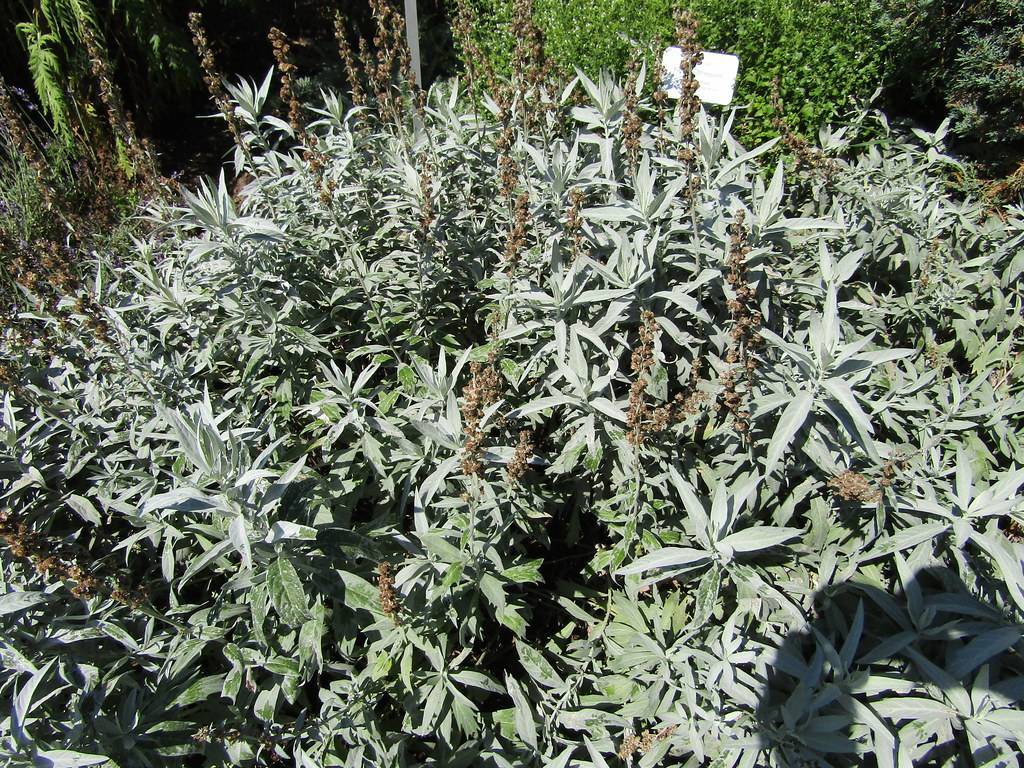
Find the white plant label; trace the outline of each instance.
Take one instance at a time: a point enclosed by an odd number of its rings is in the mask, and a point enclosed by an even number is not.
[[[732,100],[740,61],[736,55],[711,52],[703,52],[701,61],[694,69],[694,74],[698,83],[697,96],[702,102],[727,106]],[[679,47],[673,46],[666,49],[662,58],[662,65],[665,72],[665,79],[662,87],[670,97],[679,98],[681,94],[682,62],[682,51]]]

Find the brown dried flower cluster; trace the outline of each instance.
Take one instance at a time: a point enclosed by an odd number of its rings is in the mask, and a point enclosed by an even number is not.
[[[642,324],[639,332],[640,342],[632,353],[631,365],[635,378],[631,386],[627,417],[628,441],[638,448],[645,443],[648,436],[661,433],[674,423],[679,423],[696,412],[708,395],[698,389],[702,364],[700,360],[695,361],[690,371],[690,381],[685,392],[676,393],[670,402],[653,408],[647,404],[645,396],[648,383],[646,378],[654,366],[654,344],[660,332],[654,313],[645,310],[642,314]]]
[[[137,607],[145,601],[142,591],[129,585],[122,573],[102,573],[100,566],[90,565],[83,560],[81,554],[59,540],[53,540],[30,530],[28,524],[7,512],[0,512],[0,538],[13,556],[30,562],[37,573],[46,578],[54,578],[71,583],[70,592],[77,597],[87,599],[97,595],[108,597],[130,607]]]
[[[882,472],[882,476],[878,484],[883,488],[888,488],[893,484],[898,469],[902,468],[904,462],[897,459],[888,459],[883,463]]]
[[[746,436],[749,428],[749,413],[743,405],[743,398],[738,390],[737,374],[744,375],[748,389],[752,384],[757,362],[752,352],[761,342],[759,331],[762,321],[761,313],[753,307],[755,300],[753,291],[748,284],[746,272],[746,258],[750,251],[744,211],[739,211],[730,227],[730,246],[726,261],[727,272],[726,281],[734,294],[727,303],[733,324],[730,334],[731,340],[725,361],[731,366],[723,376],[724,391],[723,402],[727,410],[732,414],[736,431]]]
[[[7,271],[16,282],[30,292],[48,311],[53,312],[61,296],[75,295],[80,287],[80,280],[71,250],[52,240],[40,240],[29,243],[16,242],[5,236],[0,236],[0,241],[8,257]]]
[[[512,225],[506,243],[502,258],[506,274],[512,274],[519,264],[526,246],[528,226],[530,222],[529,209],[529,194],[523,191],[516,199],[514,209]]]
[[[272,27],[267,35],[272,47],[274,58],[281,76],[280,97],[283,102],[288,104],[289,110],[288,116],[290,125],[296,136],[300,142],[305,142],[305,128],[303,124],[300,105],[293,86],[293,73],[297,68],[291,57],[291,45],[286,35],[276,27]]]
[[[672,736],[678,726],[672,725],[656,731],[648,730],[643,732],[642,735],[630,732],[623,740],[618,753],[619,759],[626,760],[638,753],[644,754],[658,741],[664,741]]]
[[[382,611],[396,624],[400,623],[399,611],[400,607],[400,599],[394,585],[394,580],[390,562],[382,561],[378,566],[377,572],[378,576],[378,588]]]
[[[1019,544],[1024,543],[1024,525],[1012,518],[1008,517],[1005,520],[1005,525],[1002,530],[1005,537],[1014,543]]]
[[[696,358],[691,367],[689,381],[684,392],[677,393],[673,398],[674,406],[673,418],[676,422],[683,421],[687,417],[697,413],[702,403],[708,400],[708,394],[698,388],[702,377],[704,362],[701,358]]]
[[[30,242],[18,241],[0,232],[0,247],[8,256],[6,268],[7,275],[33,298],[39,308],[57,320],[55,327],[20,317],[15,301],[10,299],[3,311],[3,331],[11,357],[29,351],[35,342],[40,342],[42,351],[47,352],[56,341],[53,331],[79,336],[87,332],[95,342],[110,342],[110,328],[101,307],[90,294],[80,294],[82,287],[76,264],[76,254],[74,250],[49,238],[38,238]],[[19,378],[13,360],[4,360],[0,367],[0,381],[13,386]],[[59,304],[62,298],[77,296],[73,307],[78,316]]]
[[[518,164],[511,152],[511,147],[513,140],[513,130],[510,123],[506,123],[498,140],[497,147],[499,154],[498,165],[501,197],[511,202],[519,177],[519,169]]]
[[[304,153],[304,157],[308,163],[315,180],[319,193],[319,199],[324,206],[329,206],[333,203],[334,193],[337,188],[337,182],[332,178],[327,177],[325,172],[329,162],[327,155],[318,148],[307,148]]]
[[[502,391],[501,379],[494,365],[496,353],[492,351],[486,364],[475,362],[470,365],[471,379],[463,389],[463,402],[460,409],[463,421],[464,444],[462,462],[462,470],[467,475],[478,475],[483,467],[480,460],[485,433],[481,426],[481,422],[488,407],[500,399]]]
[[[534,446],[532,442],[531,434],[529,430],[522,430],[519,434],[519,441],[507,466],[506,471],[508,479],[511,483],[517,483],[525,474],[529,467],[529,459],[533,456]]]
[[[847,470],[829,479],[828,484],[834,495],[846,501],[857,501],[865,503],[871,503],[877,501],[880,497],[880,491],[872,485],[864,475],[851,470]]]

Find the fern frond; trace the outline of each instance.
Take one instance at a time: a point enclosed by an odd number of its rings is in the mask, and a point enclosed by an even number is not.
[[[17,25],[16,30],[28,54],[28,64],[34,87],[44,113],[49,118],[54,133],[64,144],[70,144],[73,140],[69,111],[62,86],[66,79],[60,59],[54,49],[60,45],[60,39],[52,32],[43,32],[35,22],[22,22]]]
[[[87,25],[96,30],[99,30],[99,25],[96,7],[92,0],[62,0],[68,3],[72,10],[78,25]]]
[[[66,43],[77,41],[80,37],[79,30],[82,25],[88,25],[96,30],[98,26],[95,4],[89,0],[41,0],[39,7],[47,23],[50,32],[54,33]]]

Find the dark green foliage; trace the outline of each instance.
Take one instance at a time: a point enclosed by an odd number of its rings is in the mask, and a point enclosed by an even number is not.
[[[187,27],[188,11],[201,9],[224,71],[256,76],[273,60],[266,35],[271,26],[279,26],[297,41],[296,52],[302,76],[303,95],[316,95],[322,86],[341,83],[331,20],[335,8],[344,12],[356,34],[372,38],[369,7],[365,0],[279,2],[267,0],[0,0],[0,73],[8,83],[32,91],[54,133],[68,147],[84,153],[86,139],[102,141],[102,107],[81,38],[81,24],[90,25],[105,46],[113,79],[142,136],[152,137],[164,152],[168,172],[193,164],[203,165],[206,158],[196,154],[216,152],[216,145],[210,146],[210,124],[195,117],[207,108],[205,91]],[[424,72],[428,82],[453,70],[454,64],[442,0],[420,0]]]
[[[186,35],[174,18],[175,3],[128,0],[107,3],[100,0],[35,0],[29,3],[6,0],[0,6],[0,13],[10,24],[27,56],[29,72],[34,90],[57,137],[68,147],[91,136],[97,125],[93,115],[97,85],[92,80],[90,62],[83,41],[83,27],[88,27],[104,46],[122,83],[137,93],[145,89],[148,105],[141,111],[147,116],[157,114],[168,104],[181,99],[197,78],[198,70]],[[17,80],[18,69],[8,50],[4,55],[8,77]]]
[[[1024,2],[1020,0],[991,0],[980,4],[982,8],[977,20],[964,35],[963,44],[957,55],[955,68],[950,79],[947,101],[954,120],[953,129],[959,134],[991,142],[1024,140]]]
[[[1024,136],[1024,3],[1020,0],[974,0],[970,2],[951,0],[876,0],[886,40],[886,78],[894,101],[916,106],[927,121],[948,111],[953,116],[952,131],[967,139],[984,142],[1020,141]]]

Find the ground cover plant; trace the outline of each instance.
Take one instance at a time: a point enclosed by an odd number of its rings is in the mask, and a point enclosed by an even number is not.
[[[993,210],[949,191],[957,162],[943,153],[943,132],[902,136],[871,115],[877,143],[852,147],[844,130],[823,130],[816,145],[793,143],[789,165],[763,163],[778,141],[746,148],[730,136],[731,118],[701,111],[689,77],[678,105],[644,88],[645,77],[554,80],[535,25],[524,23],[510,82],[479,68],[426,94],[409,84],[400,18],[378,3],[379,34],[360,71],[344,33],[339,36],[353,91],[308,108],[294,101],[290,40],[274,30],[278,74],[260,82],[221,82],[210,50],[203,51],[208,80],[235,142],[233,164],[245,181],[234,195],[223,175],[150,212],[151,231],[120,261],[99,247],[59,284],[41,264],[35,280],[14,280],[18,322],[5,325],[2,431],[0,648],[4,746],[12,765],[582,766],[655,765],[1016,765],[1024,731],[1021,620],[1024,607],[1020,350],[1024,209]],[[264,110],[272,88],[290,103],[287,119]]]

